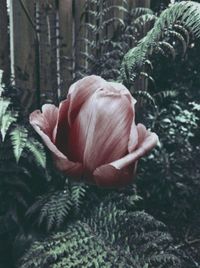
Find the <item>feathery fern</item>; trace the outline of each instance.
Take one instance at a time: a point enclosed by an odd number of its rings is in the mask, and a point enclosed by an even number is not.
[[[128,52],[124,57],[121,68],[121,74],[119,80],[123,82],[128,88],[133,83],[138,76],[142,69],[144,65],[145,61],[151,57],[153,53],[161,53],[165,54],[170,53],[174,58],[180,50],[176,50],[175,46],[181,44],[183,53],[185,53],[189,41],[189,37],[192,33],[192,38],[199,38],[200,34],[200,23],[199,25],[200,17],[200,4],[195,2],[189,1],[182,1],[182,2],[174,4],[164,11],[156,21],[154,26],[148,33],[140,42],[137,46],[128,51]]]
[[[176,249],[173,245],[172,237],[166,232],[166,228],[164,224],[156,220],[151,216],[142,211],[128,212],[119,208],[112,203],[101,203],[90,215],[68,225],[66,231],[56,233],[42,241],[38,241],[34,242],[22,258],[18,267],[22,268],[47,267],[67,267],[65,268],[76,267],[128,267],[132,268],[157,267],[175,267],[186,267],[190,268],[195,267],[185,255],[182,251]]]
[[[77,216],[80,211],[81,207],[87,191],[87,186],[78,185],[67,182],[65,188],[58,190],[50,191],[41,196],[39,196],[33,204],[29,208],[26,213],[27,217],[31,219],[35,219],[33,223],[34,224],[40,227],[42,224],[47,232],[58,229],[63,226],[64,223],[71,217]]]

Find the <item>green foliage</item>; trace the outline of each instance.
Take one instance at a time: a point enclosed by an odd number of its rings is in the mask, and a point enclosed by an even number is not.
[[[40,226],[42,225],[47,232],[60,229],[66,221],[73,217],[78,215],[82,206],[86,194],[87,186],[77,185],[72,184],[67,182],[64,189],[52,190],[48,192],[41,196],[37,197],[35,202],[30,206],[26,213],[26,216],[31,219],[34,225]]]
[[[11,143],[13,147],[13,152],[17,162],[19,162],[19,160],[24,150],[27,149],[32,153],[35,159],[36,163],[44,168],[45,168],[46,162],[46,158],[43,146],[33,138],[29,139],[28,134],[28,130],[24,127],[20,126],[17,122],[18,120],[19,114],[11,108],[12,102],[9,98],[0,95],[0,131],[2,143],[6,144],[11,142]],[[1,90],[1,94],[3,95],[4,91],[4,86],[0,85]],[[9,133],[10,139],[9,141],[8,135]],[[7,140],[5,140],[5,139],[7,135]]]
[[[91,212],[90,215],[68,225],[67,230],[56,233],[49,237],[41,241],[34,242],[22,258],[18,267],[22,268],[39,267],[115,267],[135,267],[139,268],[150,267],[187,267],[193,268],[192,264],[182,251],[175,249],[172,244],[172,237],[166,231],[165,225],[142,211],[129,212],[119,208],[113,203],[102,203]]]
[[[81,77],[88,74],[96,74],[108,79],[116,80],[120,74],[120,65],[123,57],[130,47],[136,44],[152,27],[156,19],[151,10],[147,8],[135,8],[131,10],[128,10],[128,5],[126,0],[118,4],[113,6],[111,2],[107,1],[86,1],[86,9],[82,16],[85,20],[84,26],[86,30],[86,35],[84,39],[80,41],[85,43],[85,51],[81,51],[81,55],[87,63],[83,66],[78,66],[78,70],[76,73],[77,78]],[[123,11],[125,13],[121,18],[115,15]]]
[[[26,140],[26,145],[25,145],[28,151],[31,152],[36,162],[36,165],[37,163],[39,167],[40,166],[45,169],[46,167],[46,153],[45,153],[43,145],[35,139],[30,137],[29,137],[27,141]]]
[[[180,220],[180,221],[187,220],[194,211],[198,210],[200,186],[199,179],[200,172],[199,167],[198,160],[200,156],[200,150],[198,140],[199,130],[198,132],[199,118],[198,110],[194,108],[199,106],[196,103],[184,105],[177,101],[173,101],[160,110],[154,123],[154,128],[160,139],[160,144],[149,157],[141,161],[141,178],[137,180],[140,193],[144,198],[144,205],[150,211],[155,214],[161,214],[162,219],[175,221]]]
[[[0,125],[1,129],[0,136],[0,242],[0,266],[5,268],[4,262],[8,263],[12,259],[8,255],[11,251],[12,244],[19,229],[21,229],[25,222],[24,217],[26,211],[33,201],[34,195],[38,195],[38,192],[43,189],[44,183],[44,170],[39,165],[41,161],[39,157],[42,154],[45,159],[46,158],[43,146],[37,147],[37,157],[30,153],[28,144],[32,141],[38,144],[38,142],[33,138],[29,139],[29,133],[27,129],[20,124],[21,122],[20,113],[18,107],[13,105],[13,98],[16,105],[16,99],[17,99],[14,93],[15,89],[10,87],[10,94],[8,94],[8,88],[0,83]],[[38,184],[40,184],[40,189],[38,189]],[[36,145],[32,145],[33,149]],[[45,162],[43,158],[43,163]]]
[[[146,60],[151,58],[154,53],[168,55],[174,58],[178,55],[183,55],[188,47],[189,41],[189,37],[195,38],[199,38],[200,34],[199,28],[200,8],[200,4],[190,1],[182,1],[171,6],[163,12],[157,20],[154,26],[148,33],[139,43],[137,46],[128,51],[128,52],[124,57],[121,69],[121,74],[120,79],[123,83],[129,87],[136,79],[140,73],[143,67]]]
[[[17,163],[19,160],[23,150],[26,145],[27,137],[28,139],[28,134],[26,129],[21,127],[16,127],[11,133],[11,139],[13,146],[14,153]]]

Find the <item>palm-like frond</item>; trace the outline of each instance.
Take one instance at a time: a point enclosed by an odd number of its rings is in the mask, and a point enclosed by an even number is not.
[[[188,42],[188,35],[192,33],[193,37],[198,38],[200,37],[200,4],[195,2],[189,1],[183,1],[173,5],[164,11],[156,22],[152,30],[149,31],[147,35],[143,38],[137,46],[130,50],[128,52],[124,57],[121,68],[121,75],[119,79],[121,81],[128,86],[135,80],[144,63],[156,50],[160,50],[160,46],[163,46],[167,48],[171,51],[172,55],[176,56],[175,55],[173,44],[169,42],[170,38],[175,37],[182,45],[184,53]],[[177,28],[177,31],[173,30]]]

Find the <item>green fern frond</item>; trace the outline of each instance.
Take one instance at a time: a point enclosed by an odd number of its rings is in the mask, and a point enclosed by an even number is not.
[[[140,70],[144,63],[152,54],[156,48],[158,43],[161,42],[163,45],[163,42],[167,42],[167,38],[169,38],[170,32],[174,25],[180,24],[191,32],[195,38],[200,38],[200,4],[192,1],[182,1],[179,3],[177,3],[171,6],[163,12],[157,20],[154,26],[135,48],[131,49],[124,57],[121,68],[121,75],[119,79],[121,81],[126,85],[130,85],[136,78],[138,74],[138,70]],[[172,51],[172,47],[170,50]],[[179,37],[180,40],[180,34]]]
[[[164,102],[167,99],[172,99],[177,97],[179,93],[175,90],[166,90],[164,91],[159,92],[155,94],[154,95],[154,99],[155,97],[156,101],[160,103],[160,102]]]
[[[143,31],[143,29],[148,27],[150,29],[152,28],[154,24],[157,19],[157,16],[156,16],[152,14],[145,14],[140,16],[133,22],[134,26],[138,28],[138,31]]]
[[[173,242],[172,238],[166,231],[165,225],[144,212],[139,211],[133,212],[129,212],[120,209],[109,202],[105,204],[101,203],[100,206],[90,213],[91,215],[73,223],[68,225],[66,231],[53,234],[52,236],[42,241],[35,241],[22,258],[18,267],[22,268],[47,267],[64,267],[73,268],[86,267],[84,268],[95,267],[107,268],[116,267],[138,268],[151,267],[157,268],[166,267],[171,268],[192,267],[191,262],[185,263],[184,253],[177,250],[173,246]]]
[[[187,43],[187,42],[182,35],[181,33],[180,35],[180,33],[173,30],[171,30],[169,31],[170,35],[170,36],[174,37],[174,39],[179,41],[181,43],[183,50],[183,55],[184,55],[187,49],[188,44]]]
[[[17,162],[19,162],[19,160],[24,149],[26,145],[26,143],[28,139],[28,134],[27,130],[23,127],[20,127],[18,126],[10,133],[12,145],[13,147],[14,156],[15,156]]]
[[[35,160],[38,165],[45,169],[46,165],[46,154],[44,148],[42,144],[36,140],[32,138],[28,138],[26,143],[25,146],[32,154]]]
[[[2,140],[3,142],[9,129],[12,124],[17,121],[16,115],[15,115],[9,111],[8,111],[2,116],[0,124],[0,130],[2,138]]]
[[[28,218],[36,217],[36,223],[38,226],[43,225],[48,232],[50,231],[59,229],[63,224],[69,217],[69,215],[77,216],[80,211],[82,203],[86,194],[87,186],[75,185],[70,183],[69,182],[63,190],[52,191],[44,195],[39,197],[37,201],[29,208],[26,214]]]
[[[73,203],[73,209],[75,213],[78,213],[79,212],[85,196],[87,188],[87,186],[76,185],[72,185],[71,188],[71,199]]]
[[[150,14],[148,15],[153,15],[153,11],[151,9],[143,7],[136,7],[138,8],[133,8],[130,13],[130,14],[133,19],[137,19],[139,17],[143,15]]]
[[[183,36],[185,37],[186,45],[188,46],[190,39],[190,34],[188,30],[180,24],[176,23],[178,24],[174,24],[173,27],[174,28],[176,32],[180,32],[182,35]]]
[[[48,232],[52,230],[60,227],[66,219],[71,209],[72,205],[72,203],[70,199],[70,195],[69,191],[65,190],[60,191],[52,192],[40,197],[28,210],[26,214],[28,216],[27,217],[31,218],[32,216],[36,216],[35,213],[40,213],[37,217],[37,222],[38,226],[43,225],[45,225]]]
[[[117,17],[112,17],[114,18],[111,18],[107,20],[105,20],[99,28],[101,31],[106,27],[110,26],[109,25],[114,23],[115,22],[119,24],[120,26],[124,27],[125,25],[124,21],[122,21],[124,20]]]
[[[139,98],[146,101],[151,104],[156,108],[157,108],[156,102],[154,97],[149,93],[146,91],[138,90],[134,92],[133,95],[137,100],[138,96]]]
[[[10,104],[11,103],[9,99],[5,99],[1,97],[0,98],[0,123],[2,121],[2,117],[4,116],[7,111]]]
[[[164,41],[162,41],[158,43],[160,47],[164,49],[165,53],[164,51],[164,55],[169,54],[170,54],[173,60],[175,59],[176,55],[176,51],[172,45],[168,42]]]

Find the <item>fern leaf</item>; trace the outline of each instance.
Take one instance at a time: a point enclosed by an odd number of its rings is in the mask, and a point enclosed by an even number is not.
[[[14,116],[10,111],[6,113],[2,116],[1,121],[0,129],[2,137],[2,141],[4,141],[6,135],[12,123],[16,122],[17,118],[16,120],[16,116]]]
[[[123,60],[121,70],[121,76],[119,80],[124,82],[125,85],[129,85],[131,80],[131,82],[135,80],[138,74],[138,70],[140,71],[145,61],[150,57],[157,46],[156,44],[161,41],[161,45],[167,43],[166,37],[170,30],[173,29],[173,25],[180,24],[187,29],[189,29],[195,38],[200,38],[200,4],[192,1],[182,1],[179,3],[177,3],[171,6],[163,12],[157,20],[152,29],[148,33],[139,43],[136,47],[128,51]],[[174,49],[171,44],[168,43],[169,51],[173,52]],[[174,55],[174,52],[171,54]],[[180,40],[180,34],[179,37]]]
[[[8,99],[6,99],[0,98],[0,124],[3,124],[1,123],[2,119],[2,118],[5,114],[8,109],[8,108],[10,104],[10,100]]]
[[[17,162],[18,162],[22,153],[24,148],[25,148],[28,137],[28,133],[26,129],[22,127],[16,127],[10,134],[15,157]]]
[[[46,165],[46,153],[45,153],[43,145],[34,139],[33,138],[29,138],[27,141],[25,146],[33,155],[37,164],[43,168],[45,169]]]
[[[155,267],[153,268],[168,267],[172,268],[183,267],[193,267],[190,260],[185,261],[183,252],[175,249],[172,238],[167,232],[164,224],[156,220],[151,216],[141,211],[129,212],[120,209],[115,206],[116,205],[109,203],[101,203],[99,207],[91,211],[90,215],[68,225],[65,231],[56,233],[44,240],[34,242],[28,251],[24,255],[20,262],[19,268],[48,267],[65,267],[72,268],[86,267],[84,268],[95,267],[108,268],[114,267],[119,268],[121,267],[134,268]]]
[[[71,197],[73,204],[73,208],[75,211],[75,213],[78,213],[80,209],[82,203],[86,193],[86,188],[87,190],[86,186],[76,185],[72,185],[71,190]]]
[[[153,15],[153,11],[151,9],[142,7],[137,7],[139,8],[133,8],[131,11],[131,16],[134,20],[135,19],[143,15],[144,15],[148,14]]]

